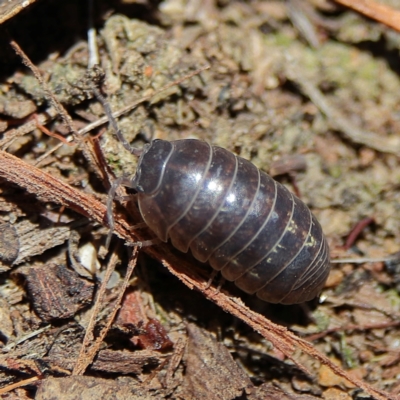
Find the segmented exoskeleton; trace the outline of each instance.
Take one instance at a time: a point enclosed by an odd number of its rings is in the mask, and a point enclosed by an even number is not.
[[[319,294],[329,273],[329,249],[319,223],[306,205],[283,186],[248,161],[225,149],[194,139],[176,141],[154,140],[141,151],[136,174],[133,180],[123,183],[137,190],[139,209],[144,220],[150,229],[165,243],[169,238],[173,246],[184,253],[190,249],[195,258],[202,262],[207,262],[225,278],[234,282],[241,289],[248,293],[256,293],[260,299],[273,303],[293,304],[310,300]]]

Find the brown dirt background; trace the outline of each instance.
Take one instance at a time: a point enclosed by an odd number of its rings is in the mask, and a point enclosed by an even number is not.
[[[231,150],[268,172],[277,167],[277,161],[289,156],[300,156],[308,168],[277,177],[292,190],[297,187],[301,197],[319,219],[330,244],[332,258],[366,258],[387,260],[400,248],[399,133],[400,123],[399,34],[329,2],[321,0],[294,2],[271,1],[187,1],[169,0],[162,2],[127,2],[99,1],[94,4],[93,17],[97,28],[100,64],[106,73],[106,91],[113,111],[208,63],[210,69],[141,105],[117,120],[127,140],[139,147],[151,139],[199,138]],[[182,361],[176,367],[174,384],[163,384],[172,350],[166,351],[133,373],[100,369],[87,372],[90,377],[107,378],[107,384],[133,385],[137,398],[274,398],[256,390],[266,384],[281,392],[280,398],[365,399],[369,396],[299,351],[294,358],[310,372],[309,376],[281,355],[266,340],[170,275],[158,263],[142,254],[131,289],[139,292],[147,314],[161,322],[173,343],[192,335]],[[92,242],[103,269],[108,261],[103,245],[107,230],[69,211],[52,204],[44,204],[10,184],[0,180],[0,223],[15,225],[21,243],[31,246],[10,265],[4,257],[0,278],[0,339],[3,350],[0,360],[0,382],[3,387],[36,374],[38,369],[46,376],[68,376],[72,364],[59,364],[62,352],[49,350],[52,346],[68,347],[71,360],[76,357],[89,310],[80,307],[65,319],[47,319],[39,314],[26,281],[30,268],[68,264],[67,242],[72,230],[80,231],[80,246]],[[239,293],[232,285],[223,285],[223,290],[240,297],[253,309],[302,336],[313,340],[313,346],[349,372],[380,390],[398,394],[400,390],[399,294],[400,280],[396,262],[335,263],[320,301],[302,307],[269,305]],[[103,115],[103,109],[81,85],[88,63],[86,32],[88,24],[88,5],[81,1],[60,2],[41,0],[0,26],[0,141],[3,149],[31,164],[61,142],[34,129],[7,141],[7,132],[23,124],[31,113],[43,114],[50,105],[41,87],[9,46],[10,38],[16,41],[43,73],[49,87],[67,109],[78,129]],[[107,190],[85,146],[63,146],[41,162],[39,168],[87,193],[93,194],[105,203]],[[204,379],[223,381],[236,389],[230,391],[190,379],[196,370],[190,362],[190,353],[216,360],[223,344],[238,365],[240,378],[232,374],[233,368],[204,375]],[[112,132],[102,129],[90,134],[102,132],[101,144],[106,162],[118,176],[135,172],[135,161],[113,137]],[[105,348],[133,352],[140,346],[127,339],[126,333],[116,328],[107,336]],[[374,218],[348,250],[342,247],[353,227],[365,218]],[[120,244],[120,262],[108,299],[113,301],[128,258]],[[37,384],[7,393],[4,398],[35,398]],[[48,117],[47,128],[68,135],[60,119]],[[9,345],[46,325],[49,330],[19,344]],[[307,20],[305,30],[296,22],[299,15]],[[193,336],[202,343],[193,351]],[[134,398],[132,392],[117,398]],[[38,398],[48,398],[43,388]],[[208,349],[198,350],[207,341]],[[21,234],[31,232],[23,241]],[[397,1],[386,3],[400,7]],[[189,322],[201,328],[199,332]]]

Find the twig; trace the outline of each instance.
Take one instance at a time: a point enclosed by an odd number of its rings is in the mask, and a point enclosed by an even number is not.
[[[386,257],[378,258],[363,257],[355,258],[341,258],[332,260],[329,262],[336,264],[341,264],[345,263],[356,264],[370,263],[381,262],[386,262],[391,261],[392,258],[389,256]]]
[[[109,263],[113,266],[107,268],[106,275],[102,283],[91,318],[90,327],[87,328],[84,341],[76,364],[73,370],[73,375],[82,375],[93,360],[111,326],[120,307],[124,293],[129,284],[130,279],[137,262],[138,248],[135,246],[131,255],[123,284],[119,291],[118,297],[116,300],[112,311],[108,318],[106,325],[102,330],[92,345],[87,350],[86,346],[93,340],[93,332],[95,325],[95,321],[103,299],[107,283],[113,271],[114,271],[115,263]]]
[[[48,99],[53,105],[56,110],[61,117],[71,133],[78,134],[76,130],[72,124],[72,120],[68,113],[63,106],[48,87],[47,83],[44,80],[39,70],[31,61],[15,41],[11,41],[10,44],[18,55],[21,57],[22,61],[32,72],[41,85]]]
[[[17,128],[6,131],[2,136],[0,143],[0,149],[6,150],[11,144],[13,140],[30,132],[37,128],[37,121],[33,118],[29,118]],[[37,119],[42,126],[47,123],[49,119],[56,118],[57,114],[56,110],[52,107],[49,107],[45,112],[36,116]]]
[[[228,296],[221,291],[216,292],[214,288],[206,288],[206,280],[199,275],[192,263],[186,260],[184,255],[178,257],[170,251],[167,245],[160,245],[146,247],[142,249],[152,257],[159,260],[188,287],[202,292],[204,296],[218,305],[227,312],[241,319],[273,344],[279,350],[291,359],[295,348],[298,347],[315,359],[331,368],[338,375],[345,378],[356,386],[362,389],[378,400],[395,399],[389,393],[377,390],[367,383],[347,373],[340,366],[336,365],[327,357],[315,349],[312,344],[290,332],[284,327],[273,323],[264,317],[251,310],[238,300]],[[47,201],[65,205],[74,210],[99,223],[103,223],[107,208],[95,198],[76,189],[42,171],[7,153],[0,151],[0,177],[25,189],[29,192]],[[124,219],[120,217],[115,221],[115,233],[129,242],[147,240],[140,231],[134,231],[129,228],[130,224]]]
[[[321,43],[320,39],[319,39],[317,30],[307,14],[307,11],[312,11],[312,7],[311,4],[303,1],[295,0],[288,0],[286,3],[288,17],[289,17],[292,23],[306,40],[312,47],[316,48],[320,47]]]
[[[28,385],[41,379],[39,376],[35,376],[30,378],[29,378],[22,381],[18,382],[15,383],[0,389],[0,395],[4,394],[20,387],[22,387]]]
[[[47,158],[49,156],[60,148],[61,148],[64,143],[62,141],[54,146],[48,151],[41,156],[36,159],[34,164],[37,168],[41,163],[41,162]],[[73,140],[72,136],[69,136],[65,138],[67,141],[72,142]]]
[[[17,345],[23,343],[23,342],[32,338],[42,333],[51,328],[51,325],[48,325],[34,331],[28,333],[19,338],[18,338],[13,342],[6,343],[8,344],[2,348],[2,351],[5,352],[9,351],[15,347]]]
[[[375,222],[374,218],[372,217],[366,217],[360,221],[353,227],[346,240],[344,247],[345,251],[351,248],[358,237],[364,229],[365,228],[369,225]]]
[[[400,32],[400,11],[393,8],[384,4],[377,3],[376,1],[370,0],[334,0],[338,3],[342,5],[350,8],[370,18],[396,30]]]
[[[77,144],[72,141],[69,141],[68,139],[57,133],[51,131],[44,126],[45,125],[40,124],[38,119],[37,115],[34,115],[34,119],[36,120],[36,124],[37,128],[41,130],[42,132],[51,137],[53,137],[57,139],[63,143],[69,146],[73,146]]]

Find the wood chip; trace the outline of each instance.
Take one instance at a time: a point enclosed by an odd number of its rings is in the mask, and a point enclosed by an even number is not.
[[[33,307],[40,318],[46,322],[59,319],[64,319],[72,317],[76,312],[92,302],[94,284],[79,277],[75,272],[68,269],[64,266],[53,264],[36,267],[30,267],[26,272],[27,288],[33,303]]]
[[[123,351],[101,350],[91,368],[93,370],[102,371],[111,373],[132,374],[141,374],[144,367],[148,368],[156,366],[160,364],[161,358],[160,354],[146,350],[131,352]]]
[[[7,265],[11,265],[15,261],[18,256],[19,250],[19,239],[18,234],[14,226],[8,223],[0,225],[0,272],[8,269]]]
[[[189,339],[186,353],[184,359],[186,366],[186,373],[180,395],[183,398],[217,400],[229,400],[237,398],[252,391],[253,386],[249,378],[233,359],[231,355],[225,346],[217,341],[211,334],[193,324],[189,324],[187,327],[189,335]]]

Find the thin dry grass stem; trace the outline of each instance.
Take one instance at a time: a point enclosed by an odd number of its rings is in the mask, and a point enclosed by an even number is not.
[[[114,271],[119,258],[114,251],[111,256],[101,285],[97,293],[95,301],[89,321],[85,334],[78,359],[74,368],[73,374],[80,374],[80,371],[84,371],[87,367],[86,363],[88,350],[89,352],[92,345],[93,348],[94,332],[97,318],[103,304],[102,303],[109,279]]]
[[[339,366],[335,364],[327,357],[314,348],[312,344],[306,340],[300,338],[282,326],[276,324],[267,319],[263,316],[247,308],[242,302],[228,296],[221,292],[216,293],[214,289],[199,285],[190,272],[181,273],[175,265],[171,265],[164,259],[163,264],[168,268],[170,272],[176,276],[189,287],[195,287],[203,293],[203,295],[218,305],[225,311],[237,317],[250,326],[268,340],[287,357],[297,363],[292,357],[295,347],[302,349],[307,354],[327,366],[339,376],[343,377],[378,400],[397,399],[389,393],[375,389],[373,386],[349,374]],[[305,368],[301,367],[302,371]]]
[[[2,348],[3,352],[7,352],[11,350],[17,345],[22,343],[36,336],[37,336],[51,328],[51,325],[48,325],[34,331],[28,333],[18,338],[14,341],[10,341],[6,343],[8,344]]]
[[[26,386],[35,382],[42,378],[38,376],[34,376],[34,377],[29,378],[22,381],[17,382],[8,386],[1,388],[0,389],[0,395],[7,393],[11,391],[20,387]]]
[[[93,360],[97,353],[114,320],[119,309],[120,308],[123,296],[129,284],[133,272],[137,262],[138,248],[135,246],[129,261],[125,277],[112,311],[109,316],[106,324],[93,344],[90,347],[90,342],[94,340],[93,333],[95,324],[104,296],[108,280],[109,280],[117,262],[117,257],[113,254],[112,259],[107,268],[105,276],[99,291],[90,321],[90,331],[88,326],[82,346],[81,351],[73,371],[72,375],[82,375]]]
[[[36,127],[42,131],[42,132],[51,137],[53,137],[57,139],[63,143],[69,146],[73,146],[77,144],[72,141],[70,141],[66,138],[61,135],[51,131],[48,129],[43,125],[41,125],[36,115],[34,115],[34,119],[36,120]]]
[[[331,328],[324,331],[313,334],[306,336],[306,339],[311,342],[317,340],[330,334],[331,333],[339,332],[358,331],[363,331],[375,329],[387,329],[392,327],[396,327],[400,325],[400,321],[392,321],[394,322],[379,323],[367,325],[350,325],[339,327]]]
[[[279,350],[288,357],[291,358],[295,348],[298,347],[315,359],[331,368],[336,374],[346,379],[378,400],[391,399],[396,399],[388,393],[376,389],[367,383],[349,374],[339,366],[334,364],[330,359],[318,351],[307,341],[298,337],[284,327],[273,323],[263,316],[251,310],[237,299],[228,296],[222,292],[216,292],[213,286],[205,290],[206,280],[193,270],[193,266],[183,255],[178,257],[170,252],[168,245],[162,245],[145,247],[142,250],[165,265],[171,273],[178,277],[185,285],[191,289],[195,288],[227,312],[239,318],[268,340]],[[78,190],[44,172],[5,152],[0,151],[0,177],[25,189],[45,201],[64,205],[101,224],[105,223],[106,207],[94,197]],[[128,223],[123,217],[119,216],[115,221],[115,233],[129,243],[146,240],[140,230],[136,231],[131,229],[132,223]],[[139,250],[135,249],[135,253]]]
[[[392,260],[393,259],[389,254],[389,256],[378,258],[367,257],[349,258],[340,258],[332,260],[331,259],[331,263],[338,264],[348,263],[359,264],[370,263],[383,262],[387,262]]]
[[[311,3],[295,0],[288,0],[286,3],[288,16],[292,23],[312,47],[317,48],[321,46],[321,41],[319,37],[317,29],[315,25],[312,21],[309,15],[313,11]]]
[[[47,84],[43,78],[40,71],[31,61],[28,57],[20,47],[15,41],[11,41],[10,44],[13,48],[16,53],[21,57],[23,64],[27,66],[32,72],[41,85],[48,99],[53,105],[56,110],[61,117],[71,133],[73,133],[78,139],[78,133],[72,124],[72,120],[68,113],[63,106],[50,90]]]
[[[366,16],[387,26],[400,32],[400,11],[393,8],[387,5],[379,3],[375,1],[371,0],[334,0],[338,3],[342,5],[352,9]]]
[[[44,160],[60,148],[61,148],[64,143],[62,142],[59,143],[53,147],[48,151],[41,156],[37,158],[34,164],[34,165],[38,167],[41,163]],[[67,140],[70,138],[68,137],[65,139]]]
[[[37,120],[42,125],[47,124],[48,120],[53,118],[57,116],[57,112],[53,107],[49,107],[44,113],[38,114],[36,115],[36,119],[32,118],[26,119],[18,128],[10,129],[3,134],[0,143],[0,148],[5,151],[13,142],[15,139],[33,131],[33,130],[37,128]]]

